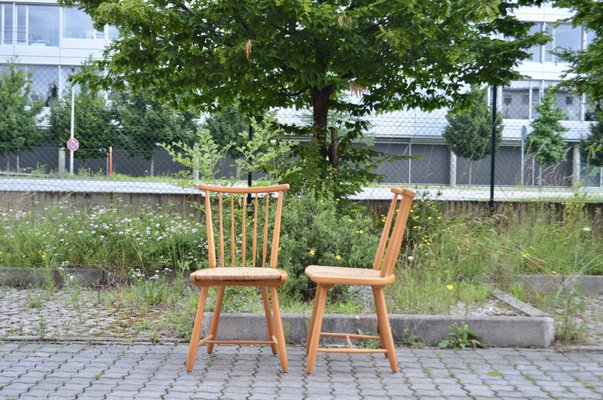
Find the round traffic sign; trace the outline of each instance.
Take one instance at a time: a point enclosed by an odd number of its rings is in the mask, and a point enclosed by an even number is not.
[[[67,142],[67,148],[71,151],[75,151],[79,149],[79,142],[78,140],[74,138],[70,138]]]

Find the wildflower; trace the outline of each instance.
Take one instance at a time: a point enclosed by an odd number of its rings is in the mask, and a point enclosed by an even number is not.
[[[337,256],[335,257],[337,260],[341,260],[343,258],[339,255],[335,255]]]
[[[447,283],[446,288],[450,291],[454,290],[454,285],[452,284],[448,284]]]
[[[591,228],[589,227],[584,227],[581,229],[585,232],[590,232],[591,230]]]
[[[309,252],[310,255],[313,256],[315,255],[315,251],[314,249],[310,249]]]
[[[366,232],[362,229],[361,229],[356,232],[361,235],[362,235]]]
[[[428,216],[427,219],[430,220],[433,218],[430,216]]]
[[[408,256],[407,259],[409,261],[413,261],[414,259],[414,257],[412,256]]]

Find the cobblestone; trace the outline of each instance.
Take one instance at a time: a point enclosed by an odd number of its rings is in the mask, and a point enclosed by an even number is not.
[[[289,374],[280,373],[278,358],[258,347],[236,347],[218,346],[210,361],[205,352],[200,352],[193,373],[184,372],[187,344],[139,345],[135,346],[115,343],[77,345],[77,369],[68,363],[75,347],[45,343],[10,343],[0,343],[0,386],[0,399],[12,398],[21,399],[35,398],[184,399],[222,398],[227,399],[327,399],[348,398],[352,399],[457,398],[601,398],[603,389],[603,353],[591,352],[556,353],[552,350],[516,350],[498,349],[457,351],[401,348],[397,350],[401,362],[399,374],[391,374],[387,360],[380,355],[357,357],[345,355],[319,355],[320,362],[312,376],[305,375],[305,350],[299,347],[289,347]],[[27,378],[36,366],[28,361],[39,358],[42,353],[52,371],[42,375],[36,374],[36,381]],[[451,367],[458,359],[471,360],[472,368],[461,372]],[[489,378],[483,371],[492,371],[493,365],[501,375]],[[21,361],[25,367],[16,374],[10,369]],[[237,363],[240,359],[245,366],[250,359],[254,364],[244,371]],[[95,364],[95,358],[101,356],[104,361],[102,368]],[[570,371],[560,380],[555,376],[565,369]],[[518,361],[531,368],[517,371]],[[430,365],[428,373],[420,365]],[[68,368],[69,374],[61,373]]]

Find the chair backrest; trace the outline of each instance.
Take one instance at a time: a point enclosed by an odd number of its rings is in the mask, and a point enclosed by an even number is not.
[[[280,235],[281,218],[284,192],[290,188],[287,184],[270,186],[245,188],[239,187],[226,187],[202,184],[197,187],[205,193],[205,213],[208,244],[209,267],[241,266],[264,267],[268,266],[273,268],[277,267]],[[217,208],[214,214],[212,207]]]
[[[394,195],[392,199],[378,247],[374,262],[374,269],[380,269],[382,277],[390,276],[393,272],[399,255],[412,201],[416,193],[408,189],[391,188]]]

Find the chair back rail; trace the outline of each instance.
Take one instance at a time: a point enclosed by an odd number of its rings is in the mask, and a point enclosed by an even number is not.
[[[202,184],[197,187],[204,192],[205,200],[205,215],[208,240],[208,256],[210,268],[221,267],[226,267],[228,262],[233,266],[271,267],[276,269],[278,262],[278,253],[284,192],[289,189],[289,185],[278,185],[266,187],[238,188],[227,188]],[[271,197],[277,197],[276,207],[271,205]],[[218,244],[218,254],[216,250],[216,240]],[[217,205],[217,210],[212,210]],[[261,257],[261,263],[258,262]],[[230,242],[229,246],[226,241]]]
[[[375,258],[373,268],[380,270],[381,277],[386,277],[392,275],[399,255],[410,210],[412,201],[415,196],[414,192],[408,189],[403,189],[393,188],[390,190],[394,193],[379,242]]]

